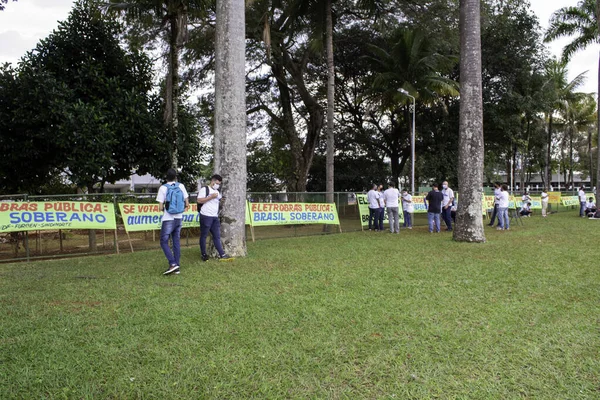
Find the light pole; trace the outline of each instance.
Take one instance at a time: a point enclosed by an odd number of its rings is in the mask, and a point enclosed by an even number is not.
[[[411,194],[414,195],[415,193],[415,114],[416,104],[415,97],[411,96],[405,89],[401,88],[397,91],[411,98],[413,103],[412,106],[412,121],[411,144]]]

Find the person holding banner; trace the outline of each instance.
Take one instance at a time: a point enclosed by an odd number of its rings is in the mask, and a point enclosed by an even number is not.
[[[412,195],[408,193],[407,189],[404,189],[402,193],[402,205],[403,210],[404,222],[403,226],[408,229],[412,229],[412,214],[414,211],[414,206],[412,200]]]
[[[440,217],[442,205],[444,198],[443,194],[439,192],[439,188],[438,184],[433,184],[432,189],[425,198],[427,209],[429,232],[433,233],[435,224],[435,232],[438,233],[440,232]]]
[[[166,177],[167,183],[160,187],[156,199],[159,204],[159,210],[163,212],[160,236],[160,244],[169,264],[169,268],[162,275],[168,275],[172,273],[179,274],[180,266],[180,235],[182,224],[183,212],[189,208],[189,196],[183,184],[177,182],[177,173],[175,169],[171,168],[167,172]],[[169,245],[169,238],[171,238],[172,244],[172,251]]]
[[[390,230],[391,233],[395,233],[399,234],[399,199],[400,195],[399,191],[395,187],[394,183],[390,182],[388,185],[388,189],[385,190],[383,194],[384,200],[385,205],[387,208]]]
[[[547,209],[549,198],[548,191],[547,193],[547,188],[544,188],[542,191],[541,195],[542,211],[542,217],[546,217],[547,215]]]
[[[373,184],[372,188],[367,194],[367,198],[369,205],[369,222],[368,227],[370,232],[372,230],[372,226],[375,231],[378,231],[379,211],[379,194],[376,189],[377,189],[377,185]]]
[[[218,252],[220,261],[229,261],[233,259],[225,253],[222,247],[220,235],[220,222],[218,217],[220,202],[222,196],[219,190],[222,180],[222,176],[214,174],[211,178],[210,184],[207,188],[199,188],[197,200],[200,214],[200,247],[202,259],[205,262],[209,260],[206,249],[206,240],[210,231],[214,245]]]

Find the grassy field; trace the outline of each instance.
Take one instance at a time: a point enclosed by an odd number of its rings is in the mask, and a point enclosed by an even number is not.
[[[595,250],[600,222],[578,219],[575,212],[561,212],[543,220],[539,217],[524,219],[525,225],[503,233],[487,227],[487,244],[455,244],[448,233],[430,234],[422,227],[399,234],[359,232],[337,235],[267,240],[249,244],[249,257],[229,263],[200,262],[197,249],[184,249],[181,276],[161,276],[166,264],[160,251],[16,264],[0,264],[0,399],[119,399],[144,398],[173,399],[279,399],[296,398],[363,399],[600,399],[600,271]]]

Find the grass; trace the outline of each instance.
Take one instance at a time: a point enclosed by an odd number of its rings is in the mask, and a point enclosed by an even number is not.
[[[17,264],[0,264],[0,399],[52,398],[103,399],[155,398],[276,399],[283,398],[384,399],[595,399],[600,397],[600,282],[594,244],[600,222],[578,219],[575,212],[561,212],[544,220],[539,217],[525,219],[525,225],[502,233],[486,227],[487,244],[453,243],[448,233],[429,234],[424,227],[396,234],[359,232],[325,236],[267,240],[249,244],[249,257],[229,263],[199,262],[197,249],[184,249],[181,275],[164,277],[164,256],[158,251]]]

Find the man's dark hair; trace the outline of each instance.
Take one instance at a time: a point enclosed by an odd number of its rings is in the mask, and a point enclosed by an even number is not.
[[[501,187],[503,191],[508,191],[508,186],[505,184],[504,183]]]
[[[167,181],[173,181],[175,180],[177,176],[177,172],[175,169],[171,168],[170,167],[167,171],[166,176]]]
[[[435,184],[432,184],[432,188],[439,188],[439,185],[437,183],[433,183]]]
[[[395,186],[394,182],[389,182],[388,185],[389,187],[394,188]]]
[[[221,182],[222,182],[222,177],[220,175],[216,174],[211,177],[211,180],[215,180]]]

